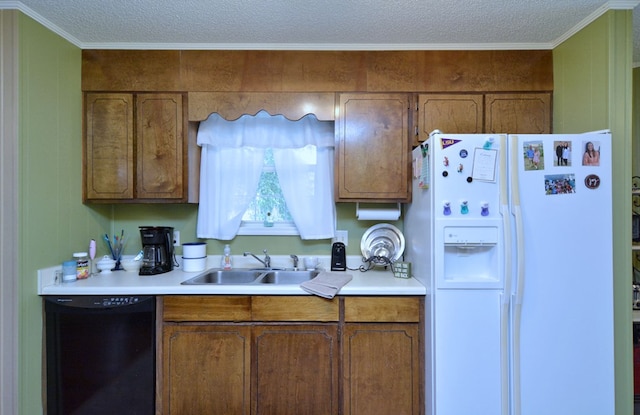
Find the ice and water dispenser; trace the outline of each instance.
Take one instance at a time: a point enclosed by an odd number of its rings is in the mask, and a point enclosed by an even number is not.
[[[499,240],[499,226],[442,226],[442,235],[441,247],[442,251],[441,289],[448,285],[458,288],[490,288],[501,284],[500,269]]]

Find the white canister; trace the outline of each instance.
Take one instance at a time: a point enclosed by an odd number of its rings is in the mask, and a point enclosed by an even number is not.
[[[198,259],[206,256],[206,243],[202,242],[189,242],[183,244],[183,258],[194,259]]]
[[[314,270],[318,267],[319,263],[319,261],[317,257],[311,256],[313,257],[305,257],[303,260],[304,265],[306,270]]]
[[[183,257],[183,272],[200,272],[205,270],[207,257],[198,258],[187,258]]]

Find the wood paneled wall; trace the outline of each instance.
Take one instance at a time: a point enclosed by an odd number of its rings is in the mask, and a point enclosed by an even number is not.
[[[82,87],[84,91],[172,91],[195,92],[469,92],[477,91],[488,92],[553,91],[552,50],[482,51],[250,51],[172,50],[82,50]]]

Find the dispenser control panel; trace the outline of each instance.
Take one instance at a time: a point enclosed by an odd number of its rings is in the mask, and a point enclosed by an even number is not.
[[[498,227],[469,227],[447,226],[444,229],[444,243],[448,245],[494,245],[498,243]]]

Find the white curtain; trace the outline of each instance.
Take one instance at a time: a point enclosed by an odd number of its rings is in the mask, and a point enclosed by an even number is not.
[[[254,116],[245,115],[234,121],[228,121],[214,113],[199,125],[197,142],[202,148],[200,186],[200,201],[198,213],[197,237],[229,240],[235,237],[240,226],[243,215],[256,192],[263,166],[264,148],[272,148],[276,170],[286,203],[302,239],[323,239],[333,237],[335,226],[335,206],[333,200],[333,158],[334,136],[332,123],[319,121],[311,114],[297,121],[291,121],[280,115],[274,116],[262,111]]]

